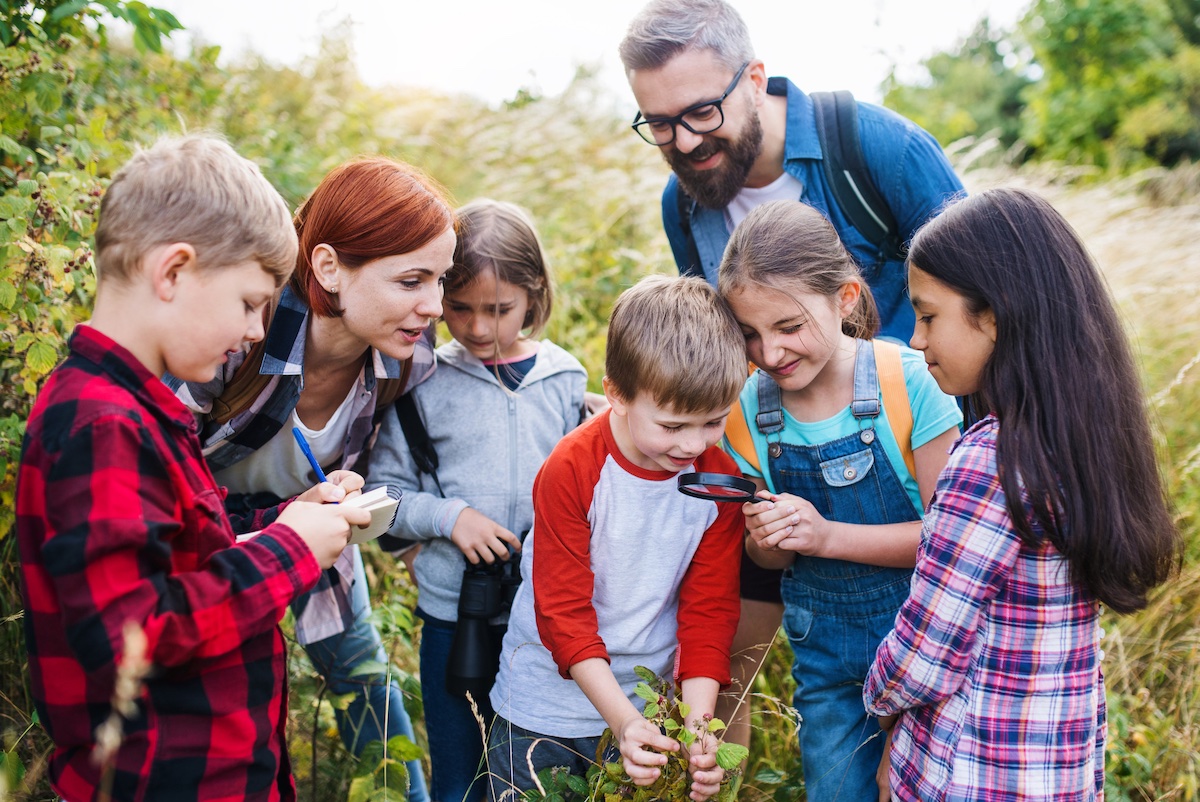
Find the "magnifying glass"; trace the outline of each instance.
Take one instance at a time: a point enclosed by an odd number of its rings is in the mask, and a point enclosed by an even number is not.
[[[760,501],[755,495],[757,488],[753,482],[743,477],[719,473],[685,473],[678,476],[678,490],[686,495],[714,501],[736,502],[740,503]]]

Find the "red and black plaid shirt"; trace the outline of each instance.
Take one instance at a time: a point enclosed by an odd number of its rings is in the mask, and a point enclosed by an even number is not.
[[[29,418],[17,484],[16,527],[24,583],[25,625],[33,692],[41,721],[56,744],[50,771],[55,790],[70,802],[95,799],[106,780],[92,759],[95,729],[109,716],[117,666],[123,657],[123,626],[133,620],[146,631],[151,668],[112,765],[111,790],[113,800],[271,800],[295,798],[283,731],[286,719],[285,646],[278,624],[292,598],[316,583],[320,570],[309,549],[291,528],[272,523],[254,540],[237,546],[215,482],[201,454],[191,412],[129,352],[95,330],[81,324],[71,338],[69,358],[49,377]]]

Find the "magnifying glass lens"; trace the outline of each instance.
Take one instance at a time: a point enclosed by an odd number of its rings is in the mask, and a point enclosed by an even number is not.
[[[690,496],[716,501],[745,502],[754,500],[756,487],[753,482],[738,476],[713,473],[689,473],[678,476],[678,491]]]

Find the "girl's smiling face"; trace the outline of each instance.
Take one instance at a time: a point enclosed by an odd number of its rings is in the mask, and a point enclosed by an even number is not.
[[[964,297],[949,286],[912,264],[909,269],[909,288],[911,301],[916,315],[916,322],[910,346],[923,353],[929,370],[941,389],[949,395],[966,396],[979,391],[982,372],[995,347],[996,329],[994,317],[990,309],[976,316],[970,314]]]
[[[809,291],[787,292],[759,285],[740,287],[729,293],[725,299],[742,329],[748,358],[771,377],[785,391],[804,390],[815,380],[839,351],[847,336],[842,331],[842,320],[854,309],[859,297],[858,284],[846,284],[838,294],[832,297]]]

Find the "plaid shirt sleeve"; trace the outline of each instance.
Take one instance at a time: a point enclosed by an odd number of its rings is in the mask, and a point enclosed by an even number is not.
[[[1005,496],[997,477],[994,442],[973,445],[970,434],[958,443],[938,481],[935,497],[924,518],[924,529],[909,598],[899,610],[894,630],[882,641],[865,683],[864,696],[868,711],[883,716],[945,700],[960,688],[976,656],[984,610],[1012,573],[1021,545],[1008,513]]]
[[[290,599],[314,583],[320,571],[308,548],[288,526],[275,524],[251,542],[236,546],[216,487],[181,494],[181,474],[197,466],[165,460],[153,434],[131,417],[107,415],[81,427],[66,440],[45,477],[46,529],[42,552],[43,565],[59,601],[69,641],[85,665],[121,650],[121,626],[130,619],[142,625],[148,638],[148,658],[157,665],[172,666],[232,652],[254,636],[274,628]]]

